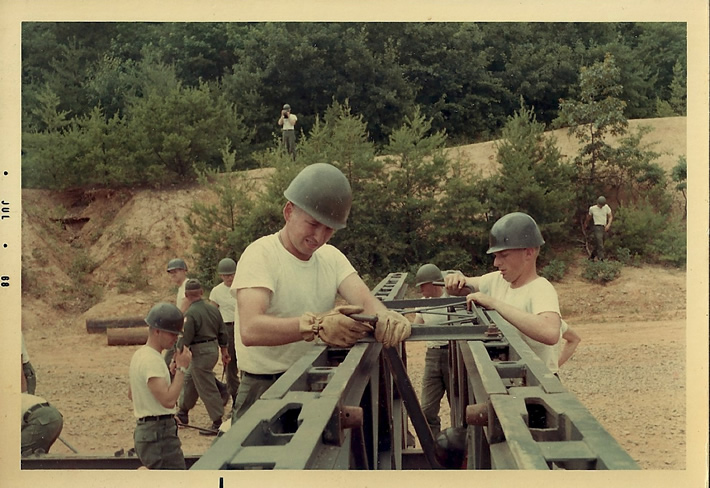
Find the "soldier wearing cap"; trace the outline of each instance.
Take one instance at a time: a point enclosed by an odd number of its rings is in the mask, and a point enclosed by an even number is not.
[[[425,367],[422,382],[421,402],[422,410],[434,437],[438,435],[441,429],[441,420],[439,415],[441,401],[445,393],[450,401],[449,367],[449,341],[427,341],[427,348],[425,356]],[[428,263],[421,266],[418,270],[415,277],[415,285],[420,291],[424,298],[437,298],[447,295],[442,284],[444,280],[443,274],[439,267],[432,263]],[[445,308],[432,310],[433,313],[419,312],[412,323],[419,324],[434,325],[447,319]]]
[[[183,315],[175,305],[167,303],[157,303],[149,312],[145,320],[149,328],[149,335],[146,344],[137,350],[132,357],[129,370],[130,380],[128,396],[133,402],[134,415],[137,419],[134,434],[134,445],[136,453],[142,464],[149,469],[186,469],[185,461],[177,431],[178,427],[174,416],[176,402],[183,386],[184,378],[192,356],[188,348],[179,348],[174,355],[176,370],[173,379],[161,355],[162,351],[174,346],[183,327]]]
[[[282,143],[287,152],[295,159],[295,126],[297,122],[297,116],[291,113],[291,108],[289,104],[284,104],[277,124],[282,127]]]
[[[234,317],[236,304],[236,300],[230,291],[236,269],[236,262],[230,258],[225,258],[219,261],[217,268],[217,272],[222,281],[211,290],[209,300],[218,307],[227,328],[228,336],[228,350],[231,360],[226,366],[226,382],[229,393],[232,398],[232,407],[234,404],[239,384],[238,368],[235,348],[234,343]]]
[[[590,207],[584,224],[586,228],[591,220],[593,220],[594,248],[589,258],[591,260],[597,258],[602,262],[604,259],[604,240],[605,234],[609,231],[613,218],[612,210],[606,202],[605,196],[600,196],[597,200],[597,204]]]
[[[192,362],[186,374],[184,387],[179,399],[177,418],[182,424],[188,424],[188,413],[196,404],[198,397],[201,398],[212,422],[211,426],[199,433],[206,435],[216,435],[221,425],[224,411],[224,404],[215,382],[214,369],[221,355],[223,364],[228,364],[230,360],[228,349],[228,335],[226,327],[218,308],[202,299],[203,291],[201,284],[198,279],[189,279],[185,286],[185,296],[189,303],[185,318],[183,334],[178,343],[178,348],[189,347],[192,354]]]
[[[328,243],[334,232],[345,228],[352,201],[350,184],[344,174],[334,166],[323,162],[306,166],[292,181],[284,193],[287,200],[283,208],[284,225],[278,232],[258,239],[247,247],[239,260],[231,289],[237,300],[235,319],[235,340],[242,376],[232,417],[232,424],[292,365],[319,342],[334,347],[351,347],[356,341],[373,332],[372,326],[352,319],[349,315],[359,313],[377,314],[378,320],[374,331],[376,339],[386,347],[396,347],[411,334],[411,324],[401,314],[389,310],[372,294],[343,253]],[[340,296],[349,304],[335,307],[336,295]]]
[[[494,265],[499,270],[482,276],[468,277],[459,272],[448,275],[444,278],[448,294],[459,296],[467,293],[466,286],[474,291],[466,296],[469,307],[473,302],[485,308],[495,310],[517,329],[522,338],[545,363],[552,373],[558,372],[558,351],[555,346],[561,338],[561,320],[557,292],[547,279],[537,275],[536,263],[540,248],[544,241],[537,225],[533,218],[523,212],[514,212],[501,217],[492,227],[490,233],[488,254],[495,254]]]

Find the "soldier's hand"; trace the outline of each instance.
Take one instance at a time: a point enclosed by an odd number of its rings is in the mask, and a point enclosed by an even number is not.
[[[471,290],[467,284],[466,277],[462,273],[457,271],[457,272],[448,274],[444,278],[444,283],[446,290],[449,295],[456,296],[460,296],[470,292]]]
[[[177,367],[188,367],[191,362],[192,356],[191,350],[187,346],[183,346],[181,349],[177,349],[174,355],[173,359]]]
[[[221,355],[222,359],[222,363],[225,365],[229,364],[231,361],[231,356],[229,355],[228,348],[226,347],[220,347]]]
[[[352,319],[349,315],[363,312],[363,308],[358,306],[347,305],[336,307],[327,313],[315,315],[311,313],[306,313],[301,316],[299,323],[299,329],[305,341],[311,341],[317,336],[327,345],[339,347],[351,347],[357,341],[373,331],[372,326]]]
[[[384,312],[377,312],[378,319],[375,331],[375,339],[386,347],[396,346],[411,335],[411,323],[404,316],[397,312],[392,310],[388,310]]]

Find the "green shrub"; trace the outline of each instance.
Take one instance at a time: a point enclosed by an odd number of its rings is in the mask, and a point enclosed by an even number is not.
[[[686,230],[684,222],[672,221],[660,233],[648,246],[649,253],[654,262],[674,266],[680,268],[684,268],[687,261],[687,249]]]
[[[636,253],[632,254],[630,250],[622,247],[615,250],[615,254],[616,260],[626,266],[641,267],[641,257]]]
[[[658,213],[652,204],[648,202],[642,202],[626,207],[621,207],[616,211],[612,236],[608,239],[607,244],[608,249],[614,249],[622,253],[620,261],[624,262],[626,256],[645,262],[663,264],[681,267],[685,266],[687,249],[685,223],[671,214]]]
[[[620,274],[623,265],[617,261],[607,261],[586,261],[582,273],[582,277],[586,280],[603,284],[615,280]]]
[[[540,270],[540,275],[550,281],[561,281],[566,273],[568,266],[567,262],[557,259],[553,259],[545,266]]]

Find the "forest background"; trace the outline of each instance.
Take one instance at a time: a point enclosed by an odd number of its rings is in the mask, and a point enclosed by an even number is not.
[[[22,187],[66,189],[151,187],[161,189],[209,181],[215,198],[195,203],[186,219],[194,238],[195,275],[214,285],[216,262],[225,255],[237,259],[249,241],[280,227],[283,188],[303,166],[317,162],[334,163],[347,174],[356,196],[347,231],[334,234],[333,241],[371,284],[392,270],[412,271],[428,260],[445,267],[485,272],[491,264],[485,253],[489,227],[502,214],[520,209],[534,216],[547,241],[541,261],[543,276],[561,279],[573,254],[589,247],[582,224],[588,208],[604,193],[615,211],[615,230],[606,247],[613,260],[586,263],[586,277],[599,281],[615,279],[621,266],[646,262],[685,267],[685,194],[687,173],[685,156],[668,172],[656,162],[662,155],[644,141],[645,127],[629,132],[628,120],[686,115],[687,27],[682,23],[83,23],[27,22],[22,27]],[[497,171],[489,175],[470,170],[469,162],[445,149],[454,146],[497,139]],[[282,104],[289,103],[299,118],[297,160],[280,151],[277,121]],[[578,154],[561,154],[547,130],[564,127],[581,143]],[[243,171],[271,167],[266,184],[256,188]],[[139,264],[125,280],[131,287],[145,284]],[[74,264],[78,274],[90,273],[94,264],[88,258]],[[89,301],[96,290],[85,289]]]

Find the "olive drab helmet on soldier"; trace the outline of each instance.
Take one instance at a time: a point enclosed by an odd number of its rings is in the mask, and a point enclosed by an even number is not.
[[[177,269],[181,269],[187,271],[187,266],[184,260],[183,260],[179,258],[174,258],[176,259],[172,259],[168,262],[167,269],[168,272]]]
[[[440,269],[436,265],[428,263],[421,266],[418,270],[415,277],[415,286],[419,287],[423,284],[427,283],[444,281],[443,275]]]
[[[224,258],[218,263],[217,270],[218,275],[225,275],[234,274],[236,271],[236,263],[233,259],[229,258]]]
[[[183,315],[175,305],[168,303],[162,302],[153,306],[144,320],[150,327],[171,333],[178,334],[182,331],[184,319]]]
[[[333,229],[338,230],[345,228],[352,203],[352,190],[346,177],[339,169],[332,165],[325,163],[315,163],[304,168],[292,181],[283,194],[286,198],[321,223]]]
[[[490,233],[488,254],[511,249],[534,248],[539,247],[545,242],[535,221],[531,216],[521,212],[514,212],[501,217],[492,227]]]

